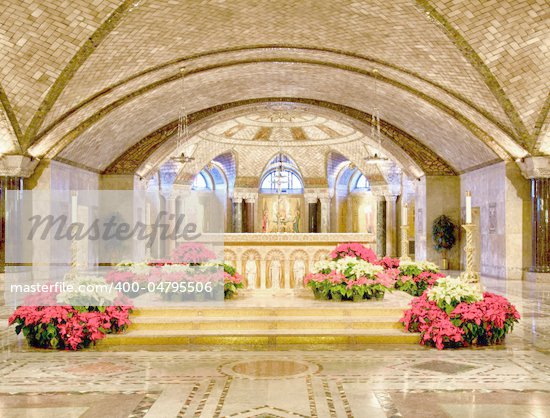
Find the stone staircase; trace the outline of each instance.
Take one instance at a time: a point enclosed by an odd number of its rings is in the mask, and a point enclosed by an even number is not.
[[[376,301],[357,304],[327,302],[325,307],[244,307],[227,305],[216,307],[187,307],[143,308],[135,311],[132,317],[132,325],[125,334],[111,335],[99,343],[103,346],[132,345],[259,345],[273,346],[291,344],[418,344],[419,335],[405,333],[398,319],[402,316],[403,308],[377,306]]]

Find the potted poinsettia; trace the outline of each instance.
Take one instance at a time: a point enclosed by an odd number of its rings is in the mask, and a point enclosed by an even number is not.
[[[337,260],[348,257],[355,258],[359,260],[363,260],[372,263],[377,261],[377,257],[375,253],[372,249],[368,248],[363,245],[359,243],[343,243],[338,245],[330,254],[330,259]]]
[[[230,299],[236,295],[239,289],[244,288],[243,280],[241,275],[237,273],[235,268],[228,264],[224,263],[224,299]]]
[[[59,293],[54,291],[30,296],[25,299],[25,305],[17,308],[8,320],[9,325],[14,324],[16,333],[24,335],[30,346],[41,348],[75,350],[86,348],[104,338],[107,334],[123,332],[130,324],[129,316],[134,309],[128,299],[118,293],[109,292],[102,290],[101,286],[96,286],[97,291],[89,290],[80,294],[75,292]],[[90,290],[97,285],[106,284],[101,278],[89,277],[78,277],[72,281],[75,287],[82,285],[91,285]],[[82,306],[83,300],[87,304],[94,302],[100,304],[96,306]]]
[[[406,310],[401,320],[407,331],[421,333],[421,344],[433,346],[439,349],[463,347],[474,345],[489,345],[501,343],[504,339],[507,333],[511,332],[515,323],[519,321],[520,315],[514,306],[504,297],[488,292],[482,293],[477,285],[470,284],[462,279],[445,277],[437,280],[436,284],[421,295],[411,301],[411,308]]]
[[[399,273],[398,269],[386,269],[376,261],[376,256],[373,251],[358,243],[339,244],[330,254],[331,260],[322,260],[316,263],[312,272],[307,275],[304,280],[304,285],[312,289],[313,293],[316,298],[336,301],[347,300],[357,301],[374,298],[383,299],[385,292],[393,288],[396,278]]]
[[[445,275],[439,272],[438,267],[433,263],[425,261],[402,261],[399,266],[399,276],[396,281],[395,287],[400,290],[410,294],[413,296],[419,296],[427,289],[433,286],[438,279],[444,277]]]
[[[171,255],[171,260],[174,262],[184,263],[188,263],[192,265],[199,265],[199,264],[215,260],[217,257],[216,253],[210,249],[205,245],[201,243],[183,243],[174,249]]]

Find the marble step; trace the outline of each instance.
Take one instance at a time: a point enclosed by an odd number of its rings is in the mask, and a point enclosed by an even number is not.
[[[305,330],[287,329],[265,330],[242,330],[233,329],[225,330],[130,330],[123,334],[111,335],[97,343],[102,346],[137,345],[275,345],[298,344],[417,344],[420,338],[418,334],[407,333],[402,330],[392,329],[383,330],[375,329],[351,329]]]
[[[401,317],[403,313],[404,308],[400,307],[394,307],[376,306],[377,302],[372,302],[372,306],[366,306],[370,302],[353,304],[353,302],[345,303],[336,303],[327,302],[326,306],[320,307],[237,307],[229,305],[214,306],[208,307],[201,306],[197,307],[190,306],[180,307],[153,307],[141,308],[134,310],[133,317],[248,317],[252,316],[273,317],[287,317],[291,316],[304,317],[367,317],[380,316],[384,317],[393,316]]]
[[[229,329],[252,330],[287,329],[375,329],[402,329],[403,327],[399,322],[399,316],[347,317],[339,316],[324,317],[305,316],[307,317],[285,316],[270,317],[260,316],[252,316],[235,320],[231,317],[163,317],[139,316],[132,318],[131,330],[225,330]]]

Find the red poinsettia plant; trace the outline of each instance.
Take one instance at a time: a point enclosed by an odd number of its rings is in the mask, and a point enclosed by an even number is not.
[[[122,295],[115,296],[111,301],[111,306],[86,306],[56,305],[59,292],[52,291],[47,293],[41,293],[27,296],[24,301],[25,305],[18,307],[8,319],[9,325],[15,324],[15,330],[17,334],[22,333],[32,347],[74,350],[85,348],[104,338],[107,334],[123,332],[130,324],[129,317],[133,310],[130,300]]]
[[[439,349],[462,347],[476,345],[489,345],[501,343],[504,339],[506,334],[512,331],[514,324],[519,321],[520,315],[514,306],[504,297],[488,292],[479,295],[462,293],[462,296],[455,296],[459,293],[447,294],[438,290],[431,293],[426,292],[411,301],[411,308],[406,310],[401,320],[407,331],[421,333],[421,344],[433,346]],[[443,279],[450,282],[457,279]]]

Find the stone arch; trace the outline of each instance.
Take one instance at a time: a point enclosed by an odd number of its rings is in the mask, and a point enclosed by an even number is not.
[[[330,251],[325,249],[320,249],[316,251],[313,256],[313,262],[315,263],[324,259],[326,259],[329,257]]]
[[[226,248],[223,252],[224,259],[224,263],[228,264],[235,268],[238,268],[237,263],[237,256],[235,252],[235,251]]]
[[[43,138],[46,143],[33,145],[31,154],[40,157],[53,158],[61,149],[60,158],[73,161],[80,164],[84,164],[76,150],[83,148],[97,147],[104,137],[103,131],[109,128],[115,120],[119,120],[129,111],[133,109],[136,118],[140,117],[147,118],[147,123],[140,128],[141,132],[130,136],[132,130],[127,122],[119,126],[121,137],[116,149],[111,151],[111,155],[105,158],[98,156],[91,159],[87,156],[90,168],[102,171],[117,154],[122,154],[136,142],[136,135],[144,135],[148,129],[158,129],[159,125],[173,119],[173,113],[166,113],[162,119],[147,117],[151,112],[149,102],[160,100],[171,102],[173,95],[173,86],[160,84],[150,89],[151,97],[142,98],[136,94],[121,102],[112,104],[112,108],[102,110],[69,132],[61,136],[52,134],[49,139]],[[451,112],[448,105],[444,106],[445,110],[432,101],[422,95],[418,97],[406,90],[400,91],[404,95],[402,100],[408,99],[411,106],[421,104],[426,107],[425,111],[433,111],[433,117],[431,123],[426,123],[420,136],[426,149],[432,148],[448,159],[454,150],[442,144],[440,138],[444,136],[455,136],[462,139],[460,145],[457,141],[456,146],[465,146],[473,152],[467,153],[471,158],[467,160],[463,158],[454,160],[454,173],[474,165],[493,160],[498,156],[506,157],[496,145],[491,135],[464,118],[461,114]],[[345,69],[331,67],[329,73],[346,71],[347,94],[357,90],[356,86],[365,81],[359,79],[369,75],[358,73],[348,73]],[[382,121],[381,125],[384,132],[391,127],[396,128],[392,123],[402,126],[408,124],[407,119],[398,123],[398,119],[408,118],[412,115],[401,115],[407,112],[403,111],[387,114],[387,121]],[[325,73],[328,68],[317,68],[313,63],[300,63],[313,73]],[[196,107],[201,106],[207,107],[223,99],[207,97],[204,104],[197,103]],[[327,101],[336,101],[331,92],[322,95],[321,99]],[[387,107],[393,106],[397,97],[390,94],[383,96],[394,99],[388,99]],[[138,101],[147,100],[147,106],[135,106],[134,100]],[[386,83],[389,92],[400,88],[391,83]],[[411,150],[403,148],[412,155],[417,152],[423,152],[427,150]],[[266,71],[273,68],[269,63],[265,63]],[[317,86],[307,85],[303,87],[314,90]],[[424,161],[420,158],[414,158],[419,165]],[[242,65],[261,65],[255,62]],[[475,139],[476,135],[482,136],[481,140]],[[511,152],[519,155],[515,148]],[[503,135],[501,131],[493,135]],[[449,124],[439,123],[448,120]],[[231,68],[236,71],[237,64]],[[240,80],[246,84],[249,80]],[[266,91],[265,96],[269,95],[270,91]],[[443,161],[445,165],[449,168],[448,164]],[[366,104],[361,106],[366,109]],[[175,77],[172,81],[178,81]]]

